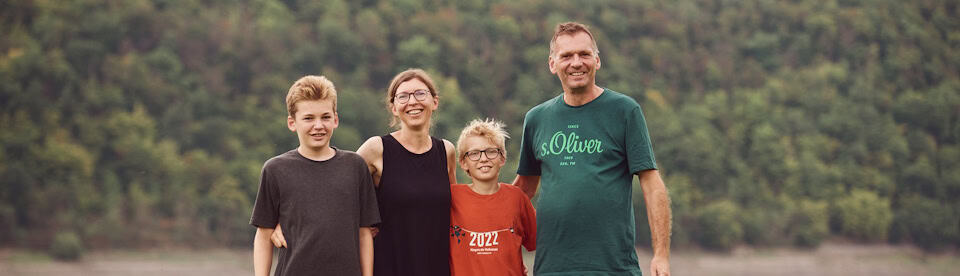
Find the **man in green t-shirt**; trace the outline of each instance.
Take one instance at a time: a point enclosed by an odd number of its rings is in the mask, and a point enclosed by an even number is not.
[[[535,275],[642,275],[635,250],[635,221],[631,197],[633,174],[639,177],[647,208],[654,252],[650,265],[653,276],[669,275],[670,211],[668,194],[657,168],[645,121],[640,106],[630,97],[595,85],[595,75],[601,64],[598,49],[592,33],[582,24],[570,22],[558,25],[551,41],[548,63],[550,71],[560,79],[564,93],[531,109],[524,119],[518,176],[514,183],[532,198],[541,185],[537,209],[537,249],[534,268]]]

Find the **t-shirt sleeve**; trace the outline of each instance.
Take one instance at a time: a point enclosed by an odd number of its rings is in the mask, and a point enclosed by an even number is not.
[[[639,105],[636,105],[627,112],[625,124],[625,139],[627,158],[631,173],[635,173],[646,170],[657,169],[653,150],[649,134],[643,113]]]
[[[276,180],[272,175],[272,171],[269,166],[269,161],[264,166],[261,172],[261,177],[259,185],[259,189],[250,221],[251,225],[264,228],[273,228],[279,223],[279,193]]]
[[[537,230],[535,209],[527,196],[521,192],[520,192],[518,197],[521,205],[521,212],[520,216],[522,225],[520,233],[522,237],[522,244],[528,251],[532,251],[536,250],[536,234]]]
[[[533,116],[531,114],[536,111],[531,110],[525,117],[521,139],[521,144],[519,162],[517,172],[518,175],[534,175],[538,176],[541,175],[541,169],[539,160],[535,156],[534,145],[535,147],[534,134],[534,122],[532,122]]]
[[[381,224],[381,219],[379,213],[379,209],[371,174],[365,163],[361,159],[358,172],[360,181],[359,193],[360,227],[371,227]]]

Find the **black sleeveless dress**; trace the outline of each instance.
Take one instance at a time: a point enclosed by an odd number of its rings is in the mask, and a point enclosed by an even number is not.
[[[442,140],[431,137],[432,148],[423,154],[415,154],[408,151],[390,134],[381,136],[383,145],[383,165],[379,188],[376,193],[382,222],[378,233],[374,239],[374,274],[378,276],[406,275],[449,275],[449,233],[451,196],[445,146]]]

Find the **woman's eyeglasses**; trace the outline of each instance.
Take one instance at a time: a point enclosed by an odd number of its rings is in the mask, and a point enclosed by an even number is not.
[[[407,103],[410,99],[411,95],[418,101],[425,101],[430,93],[428,90],[419,89],[421,90],[416,90],[411,93],[397,93],[395,96],[394,101],[397,103],[403,104]]]

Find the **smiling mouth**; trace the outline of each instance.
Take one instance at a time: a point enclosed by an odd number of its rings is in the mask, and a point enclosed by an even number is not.
[[[324,133],[313,133],[315,134],[310,134],[311,137],[318,138],[322,138],[326,136],[328,134]]]
[[[575,72],[570,74],[572,76],[581,76],[585,75],[586,72]]]
[[[409,115],[416,115],[421,114],[423,110],[421,109],[413,109],[415,110],[410,110],[406,112],[405,113]]]

